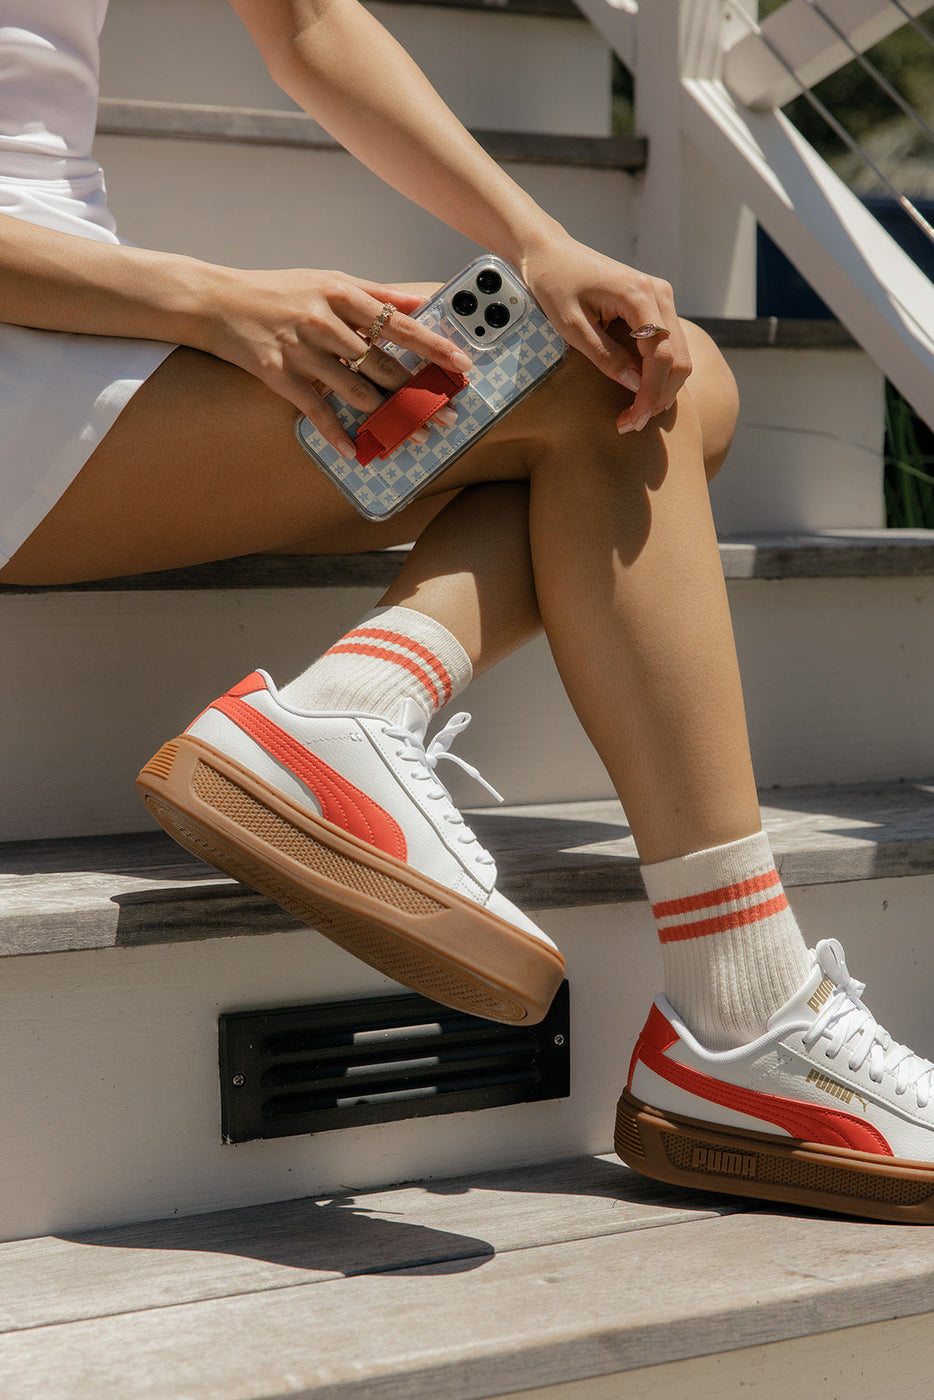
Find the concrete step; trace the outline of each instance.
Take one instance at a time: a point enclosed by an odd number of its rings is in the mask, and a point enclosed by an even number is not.
[[[783,1400],[793,1386],[803,1394],[871,1400],[893,1388],[908,1400],[927,1396],[934,1234],[750,1204],[714,1195],[685,1193],[637,1177],[611,1156],[595,1156],[372,1192],[351,1189],[328,1197],[85,1233],[62,1233],[0,1247],[3,1310],[0,1365],[4,1400],[163,1400],[168,1395],[194,1400],[361,1400],[495,1400],[518,1394],[529,1400],[649,1400],[671,1396],[723,1400],[754,1385],[757,1400]]]
[[[293,676],[372,606],[400,563],[402,550],[378,554],[310,559],[253,559],[128,580],[54,590],[0,590],[0,634],[9,674],[17,678],[3,699],[0,752],[6,799],[0,812],[0,840],[138,830],[145,818],[132,786],[137,770],[215,696],[260,664],[280,681]],[[918,697],[933,694],[934,533],[862,531],[724,540],[722,550],[744,679],[753,751],[760,785],[876,780],[934,771],[934,733]],[[511,802],[572,801],[613,796],[609,781],[570,708],[542,638],[476,682],[464,698],[476,721],[460,747]],[[457,778],[458,800],[473,805],[479,789]]]
[[[0,847],[0,933],[6,1011],[0,1027],[0,1114],[12,1129],[0,1144],[0,1240],[153,1218],[427,1178],[609,1149],[614,1109],[632,1045],[660,982],[660,960],[650,912],[641,894],[634,849],[617,805],[593,803],[474,813],[470,820],[499,860],[502,889],[535,914],[567,956],[570,992],[571,1097],[227,1145],[222,1141],[216,1030],[218,1014],[398,995],[398,987],[263,900],[202,865],[157,833]],[[921,1053],[929,1053],[934,950],[928,935],[934,886],[934,782],[915,782],[763,794],[764,817],[793,906],[810,942],[839,936],[880,1020]]]

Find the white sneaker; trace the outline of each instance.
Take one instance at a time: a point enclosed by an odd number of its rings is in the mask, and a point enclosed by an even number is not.
[[[897,1221],[934,1224],[934,1065],[891,1039],[861,1001],[865,985],[850,978],[840,943],[830,939],[817,945],[810,977],[796,995],[772,1017],[767,1033],[747,1046],[721,1053],[709,1053],[696,1040],[664,997],[657,998],[633,1053],[628,1085],[618,1104],[615,1147],[621,1158],[634,1169],[663,1181]]]
[[[426,748],[424,714],[412,700],[403,702],[395,724],[371,715],[300,713],[282,704],[267,674],[256,671],[206,709],[181,736],[164,745],[141,772],[136,784],[153,817],[185,848],[263,894],[381,972],[446,1005],[498,1021],[533,1023],[543,1018],[564,974],[564,961],[551,939],[495,889],[496,864],[467,826],[434,770],[440,758],[449,758],[489,787],[474,769],[448,752],[453,739],[469,722],[469,714],[455,715]]]

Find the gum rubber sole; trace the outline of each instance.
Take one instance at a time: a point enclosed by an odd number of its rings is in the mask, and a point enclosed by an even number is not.
[[[185,849],[269,898],[355,956],[404,985],[450,1007],[500,1022],[533,1024],[543,1019],[564,975],[564,961],[556,950],[420,873],[298,806],[209,745],[184,735],[164,745],[139,774],[137,788],[154,818]]]
[[[667,1183],[823,1209],[890,1222],[934,1224],[934,1165],[917,1163],[699,1122],[650,1107],[624,1090],[617,1107],[615,1151],[626,1164],[643,1174]]]

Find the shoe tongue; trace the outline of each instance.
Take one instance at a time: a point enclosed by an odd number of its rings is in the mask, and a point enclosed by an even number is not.
[[[421,706],[411,698],[406,698],[400,705],[395,718],[395,723],[399,726],[408,730],[416,736],[419,740],[424,741],[427,733],[428,720]]]
[[[798,990],[768,1021],[768,1030],[773,1031],[790,1024],[812,1023],[835,988],[836,983],[828,975],[817,954],[812,952],[813,964],[810,974],[804,983]]]

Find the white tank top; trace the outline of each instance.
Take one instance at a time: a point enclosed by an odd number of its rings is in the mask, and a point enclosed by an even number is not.
[[[0,210],[52,228],[116,242],[115,224],[107,206],[103,175],[90,153],[95,132],[99,79],[99,39],[109,0],[0,0]]]
[[[96,122],[99,73],[99,37],[107,9],[107,0],[0,0],[0,213],[90,239],[118,244],[115,224],[107,204],[103,174],[91,155]],[[163,343],[41,331],[0,323],[0,564],[10,557],[49,511],[80,470],[134,392],[175,347]]]

